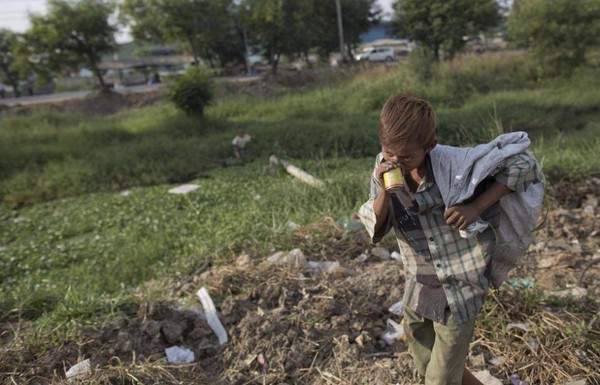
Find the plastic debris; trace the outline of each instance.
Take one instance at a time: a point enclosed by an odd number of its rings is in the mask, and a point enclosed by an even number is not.
[[[66,378],[70,378],[85,374],[89,372],[91,368],[89,359],[86,359],[68,369],[66,373]]]
[[[309,261],[307,265],[311,269],[315,271],[319,271],[323,273],[337,275],[351,275],[353,272],[350,270],[341,266],[341,264],[337,261]]]
[[[129,190],[125,190],[125,191],[120,192],[120,196],[126,197],[130,195],[130,191]]]
[[[300,229],[300,225],[290,220],[288,220],[285,225],[285,226],[288,231],[293,231],[298,229],[299,227]]]
[[[502,357],[495,357],[491,359],[490,358],[489,363],[493,366],[498,366],[502,365],[505,361],[506,360]]]
[[[466,239],[470,239],[473,238],[483,231],[488,228],[489,224],[481,219],[479,218],[474,222],[469,225],[465,230],[460,230],[459,232],[461,237]]]
[[[194,352],[188,349],[177,346],[173,346],[165,349],[165,353],[167,358],[167,361],[172,364],[183,364],[190,363],[195,361],[195,357]]]
[[[340,218],[335,222],[345,229],[349,230],[362,229],[363,225],[358,215],[356,214],[351,215],[353,216],[342,217]]]
[[[295,268],[299,267],[302,268],[307,265],[307,260],[304,254],[301,249],[296,248],[288,252],[281,251],[274,254],[268,257],[267,260],[270,263],[280,265],[287,265],[290,267]]]
[[[391,254],[390,254],[389,250],[383,247],[376,247],[371,250],[371,254],[382,259],[386,260],[391,258]]]
[[[396,341],[402,339],[404,335],[404,331],[403,326],[397,323],[391,319],[387,319],[387,330],[380,336],[388,345],[392,345]]]
[[[510,329],[516,328],[520,329],[526,332],[532,331],[532,329],[529,325],[528,323],[509,323],[507,326],[507,330],[512,330]]]
[[[513,278],[509,278],[506,282],[513,287],[518,288],[532,288],[536,285],[531,281],[527,279],[521,278],[511,277]]]
[[[391,258],[395,260],[400,261],[402,260],[401,255],[399,252],[395,251],[394,250],[391,254]]]
[[[178,194],[186,194],[195,190],[199,188],[200,187],[199,185],[191,184],[185,184],[168,190],[169,193]]]
[[[527,381],[525,381],[521,380],[518,374],[512,374],[508,377],[511,381],[512,385],[529,385]]]
[[[201,302],[204,309],[206,319],[209,325],[213,331],[217,336],[219,341],[219,345],[225,344],[228,340],[227,334],[219,319],[213,302],[206,288],[202,286],[202,288],[198,290],[197,294]]]
[[[387,310],[391,313],[398,316],[403,316],[404,314],[404,305],[402,301],[399,301],[390,306],[391,307]]]
[[[554,296],[560,298],[569,298],[576,299],[576,300],[585,298],[588,294],[588,290],[582,287],[574,287],[569,289],[553,292],[546,293],[550,296]]]
[[[370,256],[365,253],[362,253],[354,259],[358,262],[365,262],[369,257]]]
[[[490,370],[484,370],[473,373],[473,374],[480,382],[486,385],[502,385],[503,383],[501,380],[493,376],[489,371]]]

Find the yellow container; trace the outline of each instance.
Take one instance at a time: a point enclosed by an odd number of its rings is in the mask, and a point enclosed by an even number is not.
[[[384,186],[387,191],[390,191],[398,189],[403,188],[404,183],[404,179],[402,171],[400,168],[395,168],[388,171],[383,174]]]

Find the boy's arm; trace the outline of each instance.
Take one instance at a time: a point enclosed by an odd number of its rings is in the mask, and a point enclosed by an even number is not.
[[[383,186],[383,173],[396,165],[384,161],[380,163],[381,159],[379,156],[371,180],[371,186],[370,199],[360,208],[359,213],[361,220],[368,232],[373,243],[377,243],[388,232],[392,225],[391,218],[389,215],[389,206],[390,196]]]
[[[468,225],[474,222],[480,217],[482,213],[506,195],[512,192],[508,187],[496,181],[491,185],[480,195],[472,202],[467,204],[453,206],[447,209],[444,214],[447,224],[454,225],[457,229],[462,230],[466,229]]]
[[[503,197],[514,191],[521,191],[525,189],[528,184],[541,179],[541,172],[538,168],[537,162],[531,154],[526,152],[506,158],[502,165],[493,173],[495,180],[485,191],[472,202],[468,204],[458,205],[449,208],[445,211],[444,215],[448,224],[453,225],[458,229],[463,230],[470,224],[477,220],[483,212],[496,203]]]

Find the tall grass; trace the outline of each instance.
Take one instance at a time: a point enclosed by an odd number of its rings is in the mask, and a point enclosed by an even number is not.
[[[596,67],[584,69],[569,79],[535,79],[533,66],[526,55],[512,54],[462,58],[450,63],[442,63],[434,67],[433,80],[423,83],[405,64],[396,67],[378,66],[361,72],[337,85],[330,83],[303,88],[302,92],[280,92],[275,96],[256,97],[245,95],[229,97],[208,108],[205,120],[192,119],[177,112],[171,105],[164,103],[107,117],[95,117],[38,110],[26,116],[9,115],[4,117],[0,130],[0,200],[10,207],[87,193],[117,191],[128,187],[187,181],[225,162],[230,155],[230,141],[239,128],[245,128],[257,139],[249,146],[254,157],[263,158],[274,152],[284,156],[312,159],[316,157],[343,156],[360,157],[372,155],[378,148],[376,133],[378,112],[387,97],[400,91],[412,91],[432,101],[438,112],[440,140],[454,145],[484,139],[489,126],[501,122],[504,130],[524,130],[533,135],[550,136],[583,128],[590,122],[599,121],[600,83]]]

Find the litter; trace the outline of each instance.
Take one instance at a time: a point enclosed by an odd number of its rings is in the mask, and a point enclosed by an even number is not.
[[[202,288],[198,290],[197,294],[203,306],[206,318],[209,325],[213,331],[217,336],[219,341],[219,345],[225,344],[228,340],[227,334],[219,319],[213,302],[206,288],[202,286]]]
[[[165,353],[167,358],[167,361],[172,364],[184,364],[194,362],[195,358],[194,352],[188,349],[177,346],[173,346],[165,349]]]
[[[290,220],[288,220],[285,225],[285,226],[288,231],[293,231],[298,229],[299,227],[300,229],[300,225]]]
[[[125,191],[120,192],[120,196],[126,197],[130,195],[130,191],[129,190],[125,190]]]
[[[362,224],[358,215],[354,214],[352,216],[348,216],[339,218],[336,222],[339,225],[345,229],[350,230],[358,229],[362,229],[363,228],[363,224]]]
[[[391,257],[389,250],[383,247],[376,247],[371,250],[371,254],[384,260],[390,259]]]
[[[564,384],[567,385],[586,385],[587,383],[587,381],[585,380],[580,380],[576,381],[570,381]]]
[[[403,326],[397,323],[391,319],[387,319],[387,330],[380,336],[388,345],[392,345],[396,341],[402,339],[404,335],[404,331]]]
[[[503,383],[502,381],[492,375],[489,371],[490,370],[484,370],[473,373],[473,374],[480,382],[486,385],[502,385]]]
[[[512,385],[529,385],[527,381],[524,381],[520,380],[520,378],[518,374],[512,374],[508,377],[511,381]]]
[[[288,252],[281,251],[274,254],[268,257],[267,260],[270,263],[280,265],[287,265],[292,268],[304,268],[307,264],[307,260],[304,254],[301,249],[296,248]]]
[[[360,262],[364,262],[370,257],[367,254],[363,253],[362,253],[354,259],[356,260],[354,261]]]
[[[511,286],[517,288],[532,288],[536,285],[531,281],[527,279],[521,278],[511,277],[513,278],[509,278],[506,282]]]
[[[478,218],[476,221],[467,226],[468,227],[464,230],[460,230],[459,233],[462,238],[469,239],[473,238],[483,231],[488,228],[489,224]]]
[[[502,365],[505,361],[505,359],[501,357],[495,357],[491,359],[490,358],[489,363],[493,366],[498,366]]]
[[[402,260],[401,255],[399,252],[395,251],[394,250],[391,254],[391,258],[395,260],[400,261]]]
[[[308,261],[307,267],[315,271],[319,271],[323,273],[337,275],[352,275],[352,271],[346,268],[342,267],[338,261]]]
[[[168,190],[169,193],[178,194],[186,194],[195,190],[199,188],[200,187],[199,185],[191,184],[185,184]]]
[[[403,316],[404,314],[404,305],[402,301],[400,301],[395,303],[387,310],[391,313],[398,316]]]
[[[528,332],[532,331],[532,329],[529,325],[528,323],[509,323],[507,326],[507,330],[512,330],[510,329],[516,328],[520,329],[526,332]]]
[[[70,378],[84,374],[88,373],[90,370],[90,360],[86,359],[71,367],[66,373],[66,378]]]

